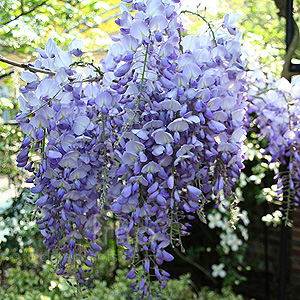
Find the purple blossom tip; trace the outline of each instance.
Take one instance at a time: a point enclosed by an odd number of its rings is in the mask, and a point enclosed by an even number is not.
[[[128,62],[124,64],[117,69],[114,73],[115,76],[117,77],[121,77],[123,76],[130,70],[131,64],[132,63]]]

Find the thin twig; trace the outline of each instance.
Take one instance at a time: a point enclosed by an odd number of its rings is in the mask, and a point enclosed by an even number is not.
[[[175,253],[183,260],[188,263],[192,265],[198,269],[202,272],[215,284],[216,284],[216,281],[207,270],[196,262],[190,259],[184,255],[176,248],[174,248]]]
[[[25,12],[23,9],[23,7],[21,4],[21,9],[22,13],[10,20],[6,22],[0,24],[0,26],[3,26],[8,24],[16,20],[21,17],[26,15],[29,14],[34,11],[39,7],[44,5],[49,0],[46,0],[44,1],[39,4],[35,6],[31,9]]]
[[[27,63],[19,63],[8,59],[0,55],[0,61],[1,61],[8,64],[21,68],[28,70],[34,73],[42,73],[47,74],[53,76],[57,73],[47,69],[40,69],[32,66]]]
[[[203,20],[208,26],[212,34],[214,42],[215,42],[215,45],[217,45],[217,43],[215,35],[210,22],[207,21],[205,17],[204,17],[200,14],[192,11],[184,10],[179,13],[189,13],[197,16]]]
[[[81,83],[86,82],[94,82],[99,81],[104,77],[102,76],[94,76],[96,77],[91,77],[85,78],[81,80],[71,80],[69,76],[69,82],[68,82],[61,87],[52,98],[51,98],[36,109],[35,109],[20,119],[18,122],[20,122],[27,118],[31,115],[35,114],[37,111],[41,109],[47,105],[53,100],[54,100],[59,93],[69,84]]]
[[[7,72],[9,73],[2,74],[0,75],[0,79],[4,78],[8,76],[9,76],[14,73],[13,69],[12,71]]]
[[[13,121],[11,121],[2,123],[0,121],[0,126],[7,125],[7,126],[14,125],[20,125],[18,123]]]

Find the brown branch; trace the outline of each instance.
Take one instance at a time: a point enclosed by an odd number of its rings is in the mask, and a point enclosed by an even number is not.
[[[9,73],[2,74],[0,75],[0,79],[7,77],[14,73],[13,69],[12,71],[7,72]]]
[[[279,10],[279,12],[277,12],[277,13],[279,17],[284,17],[285,19],[286,15],[286,0],[274,0],[275,4]]]
[[[8,125],[15,126],[20,124],[18,123],[13,121],[9,121],[9,122],[0,123],[1,127],[3,125]]]
[[[281,76],[286,78],[286,79],[290,81],[292,76],[297,75],[299,75],[299,72],[294,72],[290,71],[290,67],[292,63],[291,61],[295,52],[298,47],[299,43],[299,29],[294,19],[293,18],[294,28],[294,34],[292,40],[288,49],[287,48],[285,59]]]
[[[47,69],[40,69],[32,66],[27,63],[19,63],[8,59],[0,55],[0,61],[1,61],[10,65],[25,69],[30,71],[34,73],[42,73],[47,74],[53,76],[57,73]]]
[[[34,11],[41,6],[42,6],[49,0],[46,0],[44,1],[39,4],[35,6],[31,9],[27,11],[24,11],[23,6],[24,5],[21,5],[21,9],[22,13],[10,20],[1,24],[0,25],[1,26],[7,25],[8,24],[20,18],[21,17],[26,15],[29,14]]]

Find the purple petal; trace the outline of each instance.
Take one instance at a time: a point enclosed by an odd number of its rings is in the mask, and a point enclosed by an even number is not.
[[[131,64],[132,63],[128,62],[124,64],[117,69],[114,73],[115,76],[117,77],[121,77],[123,76],[130,70]]]
[[[82,135],[88,126],[90,122],[90,119],[86,116],[77,116],[74,121],[73,130],[76,135]]]
[[[48,195],[44,195],[46,196],[43,196],[36,201],[35,204],[38,206],[43,206],[47,203],[48,197]]]
[[[44,186],[42,185],[38,185],[30,189],[31,192],[37,194],[41,192],[44,188]]]
[[[97,252],[102,250],[102,249],[98,244],[91,242],[90,241],[90,245],[93,250]]]
[[[123,188],[125,189],[123,189],[121,194],[126,198],[128,198],[131,194],[132,186],[130,185],[128,185]]]
[[[49,152],[48,157],[52,159],[58,159],[62,158],[62,154],[60,152],[53,150],[49,150]]]
[[[158,187],[158,183],[157,182],[153,183],[148,189],[147,192],[150,194],[154,193],[157,189]]]
[[[160,193],[157,197],[157,201],[159,205],[163,206],[166,205],[166,200]]]
[[[127,273],[126,278],[129,279],[134,279],[136,276],[134,268],[131,268],[129,272]]]
[[[93,263],[89,260],[87,258],[85,262],[86,266],[90,267],[93,267]]]
[[[187,185],[188,192],[192,195],[195,196],[200,196],[202,192],[201,191],[201,190],[193,186],[189,185]]]
[[[150,264],[150,260],[147,258],[145,261],[144,266],[145,272],[148,273],[149,273]]]
[[[173,189],[174,185],[174,175],[173,174],[168,178],[167,182],[167,186],[168,184],[169,189]]]
[[[169,262],[173,260],[174,258],[171,254],[164,250],[162,251],[163,259],[168,262]]]

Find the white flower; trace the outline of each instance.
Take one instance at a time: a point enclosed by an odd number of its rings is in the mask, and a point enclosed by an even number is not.
[[[248,214],[246,210],[243,210],[239,216],[242,220],[246,227],[249,223],[250,223],[250,221],[248,217]]]
[[[225,217],[223,221],[222,227],[221,228],[222,230],[227,232],[232,231],[231,225],[230,225],[227,217]]]
[[[2,241],[3,242],[7,242],[5,241],[7,240],[5,236],[8,236],[10,232],[8,228],[4,228],[6,229],[0,230],[0,245]]]
[[[245,240],[247,241],[249,237],[248,230],[248,229],[243,226],[239,226],[239,227],[241,234],[244,239]]]
[[[228,254],[229,250],[228,246],[229,247],[230,247],[232,251],[237,251],[242,244],[242,240],[238,239],[237,235],[233,233],[228,232],[226,233],[221,233],[220,236],[221,240],[220,243],[225,253]]]
[[[220,236],[221,239],[220,244],[221,245],[223,250],[225,254],[228,254],[230,252],[230,248],[228,246],[228,235],[224,233],[221,233]]]
[[[215,212],[217,213],[212,213],[207,216],[207,218],[209,221],[209,222],[208,226],[212,229],[213,229],[217,227],[222,228],[223,225],[222,216],[219,212]]]
[[[225,267],[224,263],[220,263],[219,265],[213,264],[212,267],[212,276],[214,277],[218,277],[218,276],[222,278],[224,278],[225,277],[227,273],[226,272],[223,268]]]
[[[233,234],[232,236],[231,234],[231,237],[229,241],[229,246],[231,246],[231,250],[233,251],[237,251],[242,244],[242,240],[238,239],[237,235]]]
[[[222,213],[227,213],[229,212],[230,202],[228,200],[224,199],[223,198],[219,206],[218,207],[219,211]]]

